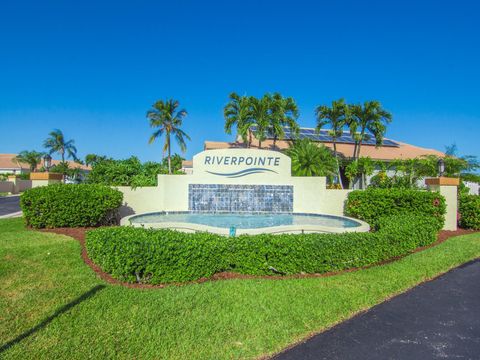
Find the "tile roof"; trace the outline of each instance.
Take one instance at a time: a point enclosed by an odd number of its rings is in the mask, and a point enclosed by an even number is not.
[[[14,159],[17,154],[0,154],[0,169],[4,169],[29,170],[29,164],[19,163]],[[92,170],[90,166],[82,165],[70,160],[67,160],[70,168],[79,168],[86,171]],[[62,161],[52,159],[52,165],[57,165]],[[43,159],[41,163],[39,167],[43,167]]]
[[[399,146],[382,146],[376,147],[373,145],[362,144],[360,151],[360,156],[367,157],[377,160],[383,160],[387,161],[397,159],[410,159],[428,155],[445,156],[445,153],[432,149],[428,149],[404,143],[395,140],[387,139],[393,142],[393,141]],[[205,141],[204,146],[205,150],[231,148],[247,147],[241,140],[233,143]],[[277,140],[275,148],[273,146],[273,140],[268,139],[262,142],[262,149],[279,150],[283,150],[288,148],[291,142],[288,140]],[[342,143],[337,143],[337,152],[345,157],[351,157],[354,149],[354,144]],[[253,148],[258,148],[258,141],[254,137],[251,146]],[[322,144],[332,149],[333,149],[333,143],[320,141]]]

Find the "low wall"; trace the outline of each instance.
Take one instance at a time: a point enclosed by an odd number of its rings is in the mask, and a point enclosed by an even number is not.
[[[32,188],[32,181],[30,180],[25,180],[15,179],[12,181],[0,181],[0,192],[6,192],[14,194],[25,191],[26,190]]]
[[[122,217],[130,215],[150,212],[169,211],[189,211],[188,194],[188,186],[192,179],[187,175],[174,175],[165,177],[160,183],[162,184],[157,187],[139,187],[134,189],[129,187],[115,187],[124,194],[124,201],[123,205],[120,209],[120,214]],[[352,190],[330,190],[325,188],[325,178],[311,177],[294,177],[291,184],[294,188],[293,193],[293,212],[298,213],[313,213],[335,215],[344,215],[344,207],[348,194]]]
[[[5,192],[9,193],[14,191],[14,183],[9,181],[0,181],[0,192]]]

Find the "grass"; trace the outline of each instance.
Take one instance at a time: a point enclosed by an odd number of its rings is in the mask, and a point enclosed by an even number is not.
[[[450,239],[438,246],[409,256],[397,262],[360,271],[326,278],[275,280],[254,279],[221,281],[159,289],[132,289],[104,283],[80,259],[80,246],[76,240],[64,236],[25,230],[21,219],[0,220],[0,358],[49,359],[120,358],[152,359],[214,359],[255,358],[277,352],[291,344],[343,320],[421,282],[436,276],[460,264],[480,256],[480,233]]]

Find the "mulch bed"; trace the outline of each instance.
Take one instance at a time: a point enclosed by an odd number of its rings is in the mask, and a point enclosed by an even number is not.
[[[157,288],[162,288],[174,285],[179,286],[197,283],[203,283],[209,281],[214,281],[234,279],[263,279],[276,280],[302,278],[316,278],[327,277],[356,271],[369,268],[375,266],[387,264],[403,258],[404,256],[394,258],[375,264],[360,268],[356,268],[335,272],[331,272],[319,274],[301,274],[282,276],[284,275],[266,275],[260,276],[240,274],[239,273],[227,272],[218,273],[209,278],[202,278],[195,281],[179,283],[160,284],[156,285],[148,284],[131,283],[123,282],[114,278],[109,274],[105,272],[88,257],[87,251],[85,245],[85,232],[93,228],[57,228],[53,229],[41,229],[40,232],[47,232],[69,236],[79,241],[81,248],[81,255],[84,262],[103,280],[111,284],[120,285],[131,288],[142,288],[146,289]],[[418,248],[411,253],[419,252],[438,245],[452,237],[474,233],[479,231],[459,229],[455,231],[440,231],[438,235],[438,240],[433,244],[423,247]]]

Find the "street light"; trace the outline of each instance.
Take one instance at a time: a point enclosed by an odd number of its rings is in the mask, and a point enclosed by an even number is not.
[[[46,154],[43,158],[44,162],[44,166],[47,172],[48,172],[50,167],[51,167],[51,161],[52,159],[50,155],[48,154]]]
[[[439,158],[438,163],[438,169],[439,177],[442,177],[444,175],[445,169],[445,162],[443,158]]]

